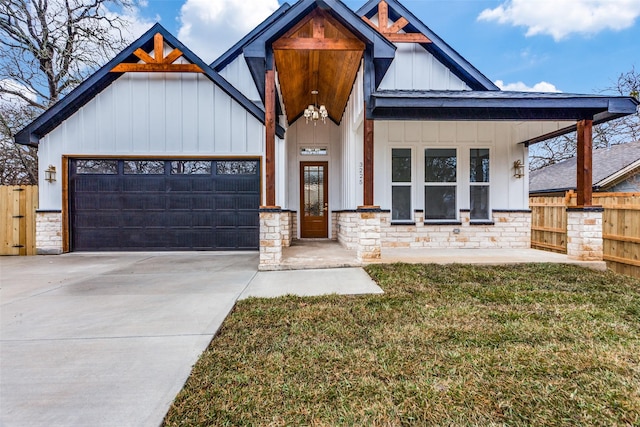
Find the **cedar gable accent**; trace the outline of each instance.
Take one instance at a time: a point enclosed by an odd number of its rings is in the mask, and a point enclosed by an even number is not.
[[[111,69],[111,72],[196,72],[203,73],[202,68],[195,64],[175,64],[174,62],[184,54],[178,48],[174,49],[166,56],[164,56],[164,39],[161,33],[154,34],[154,56],[149,55],[147,52],[140,48],[137,49],[132,53],[144,63],[130,63],[122,62]]]
[[[431,43],[430,39],[421,33],[400,33],[409,23],[408,19],[401,17],[390,25],[389,24],[389,11],[387,1],[381,0],[378,5],[378,25],[377,25],[364,15],[362,18],[363,20],[378,31],[391,42],[400,43]]]

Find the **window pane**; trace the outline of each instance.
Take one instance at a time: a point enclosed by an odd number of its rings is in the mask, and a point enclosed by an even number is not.
[[[76,160],[76,174],[118,174],[118,160]]]
[[[456,186],[425,186],[425,219],[430,220],[440,220],[445,219],[452,220],[456,219]]]
[[[489,182],[489,149],[470,149],[470,182]]]
[[[392,189],[392,220],[411,220],[411,186],[393,186]]]
[[[489,186],[484,185],[482,186],[470,186],[470,206],[471,210],[470,215],[471,220],[476,220],[481,219],[486,220],[490,219],[489,216]]]
[[[425,149],[425,182],[456,182],[456,168],[457,164],[456,151],[455,149]]]
[[[151,174],[157,175],[160,174],[164,174],[164,169],[165,161],[134,161],[128,160],[124,162],[124,174],[136,174],[140,175]]]
[[[392,149],[392,182],[411,182],[411,149]]]
[[[303,173],[304,175],[304,216],[309,217],[323,217],[325,214],[324,207],[325,203],[324,196],[324,174],[325,170],[324,166],[305,165]]]
[[[202,175],[211,174],[212,167],[211,166],[211,161],[172,161],[171,168],[171,174],[200,174]]]
[[[217,175],[254,175],[258,173],[258,161],[216,161],[216,171]]]

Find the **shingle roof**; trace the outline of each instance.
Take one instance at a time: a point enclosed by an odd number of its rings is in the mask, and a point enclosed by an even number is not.
[[[608,182],[608,178],[613,176],[618,172],[637,163],[640,169],[640,141],[616,145],[607,148],[593,150],[593,183],[595,189]],[[576,188],[576,157],[548,166],[530,173],[530,193],[541,192],[564,191]]]

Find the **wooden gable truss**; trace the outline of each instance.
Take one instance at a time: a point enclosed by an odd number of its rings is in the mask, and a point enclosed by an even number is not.
[[[184,54],[178,49],[173,49],[168,55],[164,56],[164,37],[159,33],[154,34],[154,56],[150,55],[141,48],[135,49],[134,55],[140,59],[144,63],[132,63],[122,62],[111,69],[111,72],[192,72],[203,73],[202,68],[196,64],[175,64],[174,62]]]
[[[389,11],[387,1],[381,0],[378,5],[378,25],[365,16],[361,18],[378,31],[391,42],[400,43],[431,43],[432,41],[427,37],[421,33],[400,33],[409,23],[409,21],[403,17],[401,17],[390,25],[389,24]]]

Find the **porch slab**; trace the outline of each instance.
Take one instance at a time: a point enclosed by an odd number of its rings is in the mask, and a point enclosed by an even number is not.
[[[357,255],[355,250],[348,250],[338,242],[334,240],[322,239],[304,239],[293,241],[290,247],[284,247],[282,250],[282,260],[280,265],[275,265],[261,266],[260,270],[295,270],[318,269],[360,267],[361,263],[357,261]]]
[[[394,263],[399,262],[410,263],[461,264],[506,265],[526,263],[556,263],[577,265],[595,270],[603,271],[607,270],[606,261],[583,261],[570,259],[567,255],[533,249],[448,249],[444,248],[434,249],[399,248],[383,248],[380,260],[373,263]]]

